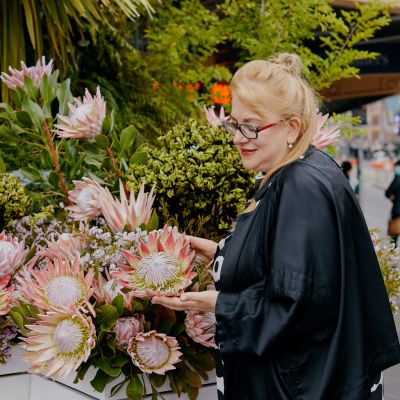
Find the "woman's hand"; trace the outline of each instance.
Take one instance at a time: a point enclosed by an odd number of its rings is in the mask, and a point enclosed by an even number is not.
[[[198,256],[207,264],[211,262],[214,256],[217,249],[217,243],[213,241],[206,239],[198,237],[187,235],[190,245],[191,249],[195,251]]]
[[[217,299],[219,292],[212,290],[208,290],[201,292],[187,292],[183,294],[179,297],[155,296],[151,300],[153,304],[159,304],[167,308],[180,311],[189,311],[191,310],[196,311],[207,312],[211,312],[215,313]]]

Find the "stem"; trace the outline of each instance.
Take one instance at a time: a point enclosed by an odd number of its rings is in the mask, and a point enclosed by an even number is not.
[[[64,177],[61,171],[57,153],[55,149],[51,133],[48,126],[47,121],[45,121],[44,124],[44,130],[45,136],[50,152],[52,156],[53,163],[53,167],[59,178],[60,185],[64,196],[64,200],[65,204],[68,204],[68,191],[66,186]]]
[[[117,173],[118,177],[124,176],[118,165],[117,161],[114,159],[111,148],[108,147],[106,150],[106,153],[107,155],[110,159],[112,163],[113,167]]]

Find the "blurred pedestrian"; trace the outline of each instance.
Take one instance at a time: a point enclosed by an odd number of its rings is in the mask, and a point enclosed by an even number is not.
[[[391,217],[389,221],[388,228],[388,233],[392,238],[395,244],[397,245],[397,239],[400,234],[400,159],[394,163],[394,177],[390,185],[385,193],[386,197],[390,199],[393,203],[391,213]]]
[[[341,167],[344,174],[347,178],[349,181],[350,179],[350,173],[352,169],[352,163],[346,160],[342,162]]]
[[[344,160],[341,165],[341,168],[344,174],[349,181],[352,188],[358,199],[360,189],[359,186],[359,182],[351,173],[352,168],[352,164],[349,160]]]

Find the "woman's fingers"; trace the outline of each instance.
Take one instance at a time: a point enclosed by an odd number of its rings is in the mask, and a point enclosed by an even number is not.
[[[189,292],[185,293],[180,297],[156,296],[152,298],[152,304],[159,304],[165,307],[170,308],[176,310],[183,310],[190,311],[190,310],[206,312],[215,312],[215,308],[216,302],[218,295],[218,291],[206,291],[202,292]]]

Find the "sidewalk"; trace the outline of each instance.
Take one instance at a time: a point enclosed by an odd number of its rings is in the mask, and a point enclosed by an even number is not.
[[[373,170],[369,168],[368,164],[363,165],[360,189],[360,203],[364,213],[369,228],[377,228],[381,230],[385,233],[387,228],[387,222],[390,214],[391,206],[391,202],[384,197],[384,192],[390,183],[393,175],[391,172],[382,170]],[[384,376],[384,380],[385,400],[400,400],[400,364],[385,371]],[[400,318],[396,318],[396,322],[397,330],[400,336]]]

